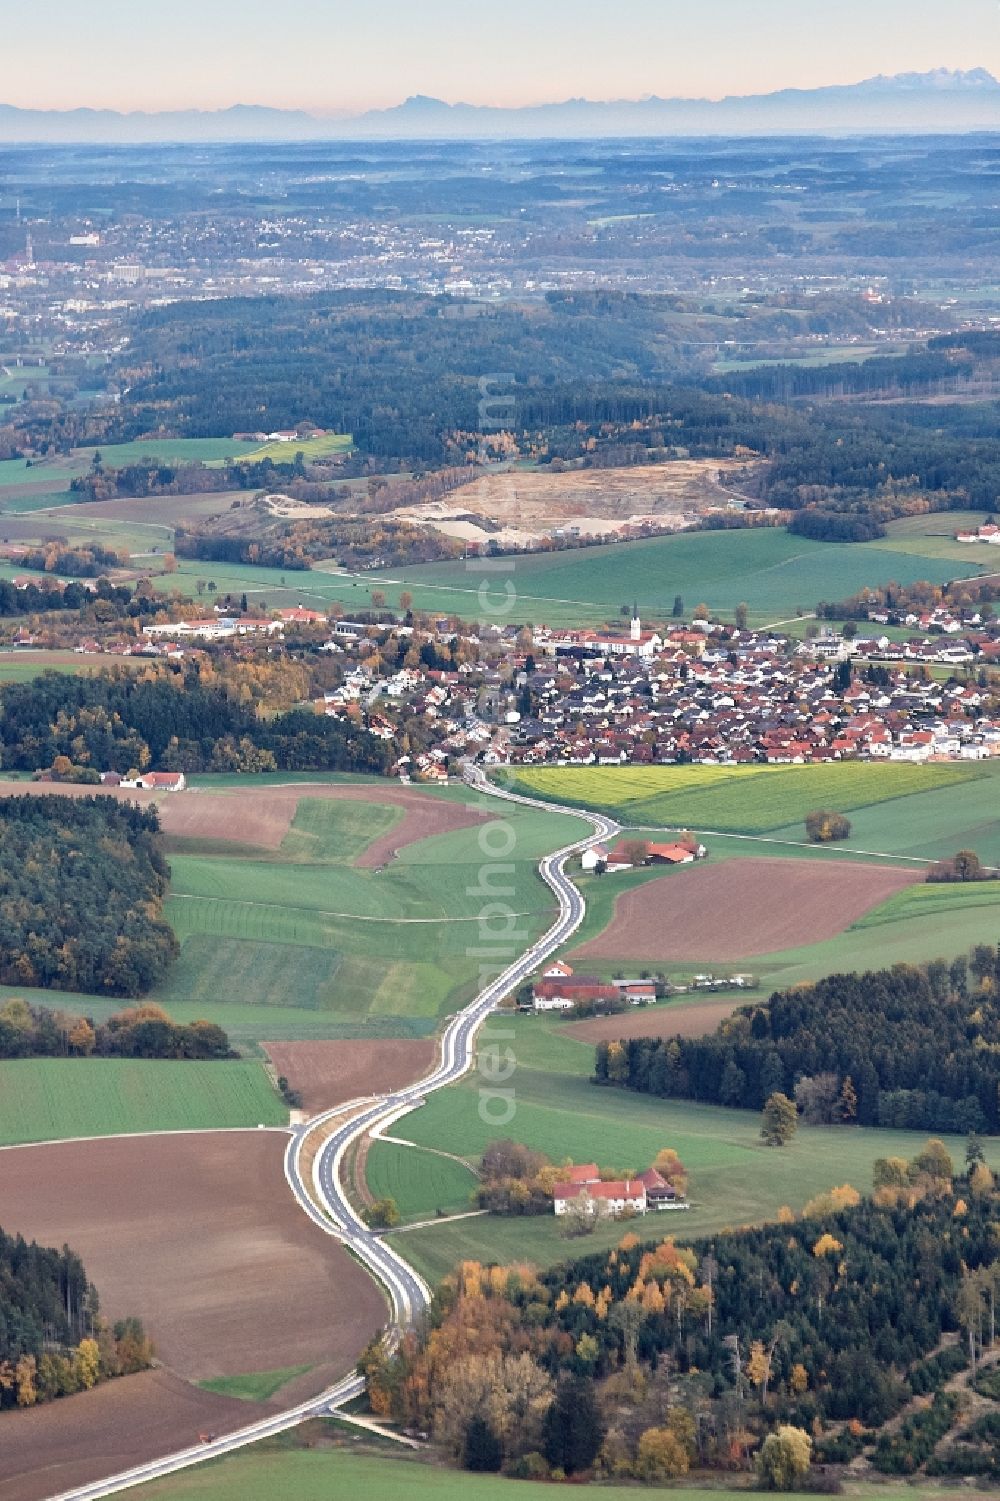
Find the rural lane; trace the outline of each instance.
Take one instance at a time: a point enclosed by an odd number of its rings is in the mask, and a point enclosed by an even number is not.
[[[392,1311],[387,1335],[392,1344],[430,1304],[430,1288],[399,1252],[365,1224],[350,1202],[342,1178],[343,1161],[350,1147],[375,1127],[391,1125],[423,1103],[428,1094],[460,1079],[475,1063],[477,1033],[496,1006],[566,942],[582,922],[587,905],[565,869],[570,856],[617,836],[619,825],[605,816],[516,794],[493,786],[478,767],[465,766],[464,779],[472,789],[493,798],[578,818],[591,825],[593,833],[542,858],[537,870],[557,899],[559,915],[547,931],[450,1021],[442,1034],[439,1063],[426,1078],[384,1097],[360,1099],[319,1114],[292,1131],[285,1157],[286,1180],[301,1207],[316,1225],[351,1251],[387,1293]],[[353,1371],[319,1396],[247,1427],[100,1480],[61,1492],[50,1501],[94,1501],[228,1453],[285,1431],[312,1417],[332,1414],[364,1391],[364,1380]],[[307,1185],[301,1152],[307,1135],[353,1110],[357,1112],[330,1133],[311,1165],[313,1188],[324,1207],[321,1211]]]

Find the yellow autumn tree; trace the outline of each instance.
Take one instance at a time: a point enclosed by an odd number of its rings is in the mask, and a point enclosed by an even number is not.
[[[97,1384],[100,1374],[100,1351],[97,1341],[91,1338],[85,1338],[78,1345],[74,1354],[74,1373],[81,1388],[89,1389]]]
[[[833,1253],[838,1253],[843,1249],[842,1244],[830,1232],[824,1232],[815,1243],[812,1249],[813,1256],[819,1259]]]
[[[994,1186],[994,1176],[989,1167],[984,1162],[975,1164],[970,1175],[970,1189],[974,1197],[983,1197],[990,1193]]]
[[[762,1340],[756,1340],[752,1342],[746,1364],[746,1374],[752,1384],[762,1390],[769,1377],[770,1369],[770,1360]]]
[[[654,1280],[649,1282],[646,1286],[641,1299],[642,1306],[647,1312],[655,1314],[662,1313],[666,1305],[666,1299],[658,1283]]]
[[[646,1429],[640,1437],[637,1448],[636,1471],[638,1478],[648,1483],[654,1483],[679,1477],[687,1473],[689,1468],[688,1455],[682,1442],[669,1427]]]
[[[861,1200],[861,1195],[851,1184],[844,1184],[816,1196],[807,1203],[803,1211],[804,1218],[822,1218],[847,1208],[857,1207]]]
[[[25,1354],[17,1361],[15,1369],[15,1381],[17,1392],[17,1406],[24,1408],[35,1405],[37,1398],[37,1391],[35,1382],[36,1374],[36,1361],[33,1355]]]

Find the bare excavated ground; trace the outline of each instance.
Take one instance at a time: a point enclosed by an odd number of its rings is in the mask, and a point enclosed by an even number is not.
[[[166,1370],[154,1370],[104,1384],[92,1390],[25,1411],[5,1411],[0,1446],[0,1501],[37,1501],[133,1467],[179,1449],[197,1444],[201,1433],[217,1434],[241,1428],[272,1412],[272,1408],[205,1392]]]
[[[278,1075],[284,1075],[302,1096],[303,1106],[309,1113],[316,1113],[356,1098],[390,1092],[413,1082],[430,1071],[436,1052],[434,1039],[334,1040],[262,1043]]]
[[[271,850],[278,849],[289,830],[299,801],[304,798],[361,801],[402,807],[405,817],[387,833],[374,841],[353,862],[363,869],[383,865],[394,853],[424,838],[474,825],[489,815],[462,804],[435,799],[415,788],[391,784],[297,784],[235,788],[217,792],[200,789],[161,793],[43,782],[0,782],[0,796],[55,794],[66,796],[107,795],[144,804],[157,801],[163,832],[170,836],[236,843]]]
[[[714,1032],[720,1023],[731,1015],[743,1002],[734,998],[721,1001],[671,1005],[667,1007],[637,1007],[626,1013],[592,1018],[560,1028],[567,1036],[579,1041],[593,1043],[640,1037],[670,1037],[699,1038]]]
[[[850,862],[747,858],[699,865],[649,882],[624,893],[617,900],[613,920],[604,931],[575,950],[574,957],[647,961],[739,962],[751,957],[792,949],[832,938],[905,886],[924,879],[922,870]]]
[[[55,1485],[50,1469],[60,1456],[89,1469],[83,1480],[197,1441],[199,1430],[225,1432],[251,1422],[258,1408],[203,1392],[185,1382],[312,1364],[310,1375],[295,1382],[296,1401],[319,1392],[350,1369],[360,1350],[387,1317],[384,1299],[364,1270],[301,1211],[283,1176],[284,1133],[250,1131],[125,1138],[51,1144],[0,1151],[0,1196],[4,1225],[44,1244],[73,1246],[101,1295],[102,1311],[112,1319],[132,1314],[142,1318],[170,1375],[130,1378],[27,1414],[19,1430],[5,1413],[0,1451],[0,1501],[31,1501],[71,1484],[64,1475]],[[66,1427],[78,1440],[53,1446],[52,1434]]]
[[[544,470],[496,472],[480,476],[438,502],[400,508],[392,515],[425,526],[433,526],[457,536],[473,535],[463,517],[477,516],[499,525],[513,538],[519,532],[522,541],[564,523],[580,524],[582,531],[593,534],[608,530],[608,523],[620,523],[639,517],[675,518],[679,524],[684,516],[725,504],[735,493],[733,475],[747,469],[747,463],[709,459],[677,459],[664,464],[620,468],[572,470],[560,473]]]

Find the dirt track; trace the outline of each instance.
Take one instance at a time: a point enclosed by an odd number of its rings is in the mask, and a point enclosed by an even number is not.
[[[390,831],[373,842],[354,862],[360,868],[371,868],[385,863],[392,853],[426,837],[475,825],[486,815],[466,805],[436,799],[417,789],[390,782],[362,784],[292,784],[228,789],[217,792],[200,789],[158,793],[54,783],[0,782],[0,796],[54,794],[74,797],[100,793],[145,804],[156,801],[165,835],[230,842],[271,850],[278,849],[289,830],[301,798],[359,801],[402,807],[404,818]]]
[[[738,858],[674,872],[623,893],[616,902],[614,918],[604,932],[577,948],[572,957],[656,961],[733,962],[830,939],[902,888],[923,879],[923,870],[845,861]]]
[[[262,1044],[279,1075],[284,1075],[302,1095],[304,1107],[313,1114],[359,1096],[388,1092],[412,1082],[428,1072],[433,1062],[436,1046],[432,1039],[376,1039],[372,1040],[282,1042]]]

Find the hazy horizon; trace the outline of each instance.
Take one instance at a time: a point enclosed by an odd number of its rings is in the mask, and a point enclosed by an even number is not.
[[[393,105],[416,93],[467,103],[515,107],[580,97],[596,100],[635,100],[650,96],[712,99],[855,82],[873,75],[983,67],[1000,74],[1000,8],[995,0],[955,0],[948,8],[922,0],[843,0],[834,11],[814,0],[703,0],[696,14],[684,0],[629,0],[612,11],[600,0],[507,0],[502,8],[471,8],[461,0],[426,0],[418,9],[398,0],[340,4],[319,14],[313,0],[286,0],[279,13],[261,0],[176,0],[169,10],[122,0],[97,0],[87,8],[72,0],[33,0],[32,7],[10,13],[2,25],[6,69],[0,101],[26,109],[149,111],[225,109],[242,102],[333,117]]]

